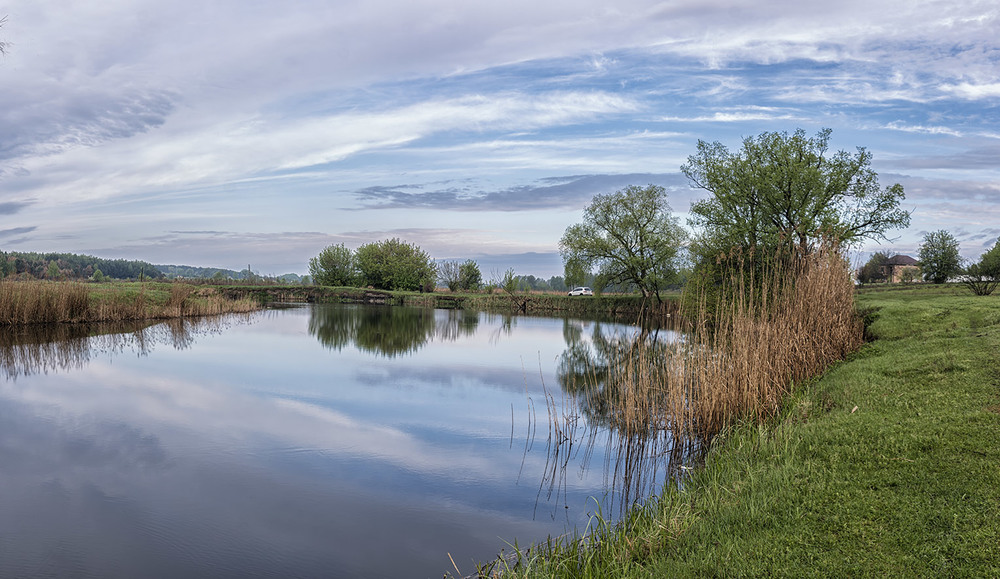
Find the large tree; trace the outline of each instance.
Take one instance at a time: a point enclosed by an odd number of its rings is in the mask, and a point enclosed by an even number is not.
[[[343,244],[329,246],[322,250],[318,256],[310,259],[309,268],[310,274],[314,282],[319,285],[336,286],[354,286],[359,278],[354,253]]]
[[[359,247],[355,255],[357,265],[361,275],[363,285],[369,285],[375,288],[388,290],[433,291],[437,275],[435,266],[428,254],[415,245],[394,238],[378,242],[366,244]]]
[[[938,284],[943,283],[950,277],[960,272],[961,268],[961,260],[958,240],[946,230],[939,230],[925,234],[919,249],[918,254],[922,272],[925,280]]]
[[[660,302],[660,290],[675,279],[680,266],[681,250],[687,235],[671,212],[664,188],[653,185],[642,187],[631,185],[614,193],[595,196],[584,212],[584,222],[568,227],[560,241],[560,250],[565,266],[567,283],[575,280],[580,270],[591,271],[597,268],[598,280],[595,284],[600,288],[610,284],[633,285],[646,297],[653,296]]]
[[[700,232],[694,245],[696,260],[710,262],[735,248],[749,255],[769,256],[781,251],[811,252],[820,239],[831,237],[848,244],[864,239],[886,239],[887,231],[908,227],[911,214],[898,206],[905,197],[903,187],[897,183],[881,189],[876,172],[871,167],[871,153],[860,147],[854,155],[843,151],[828,156],[827,151],[831,130],[823,129],[810,139],[800,128],[793,133],[765,132],[754,138],[745,138],[740,149],[734,153],[720,143],[698,142],[697,151],[681,169],[695,187],[708,191],[712,196],[691,206],[691,224]]]

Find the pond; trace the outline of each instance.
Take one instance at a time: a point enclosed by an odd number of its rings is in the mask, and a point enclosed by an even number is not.
[[[477,312],[364,306],[317,305],[279,308],[251,315],[121,326],[74,326],[2,332],[0,351],[0,577],[441,577],[445,572],[469,574],[516,539],[522,545],[583,528],[613,490],[615,450],[590,434],[590,444],[573,447],[565,432],[553,433],[549,414],[563,397],[572,397],[571,374],[585,372],[603,336],[636,334],[635,326],[573,319],[500,316]],[[585,413],[563,418],[575,429],[600,428],[599,419]],[[663,483],[655,468],[643,483],[650,490]]]

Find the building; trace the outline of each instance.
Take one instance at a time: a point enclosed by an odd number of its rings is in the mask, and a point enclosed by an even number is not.
[[[903,281],[911,281],[920,279],[920,266],[918,261],[911,257],[904,255],[895,255],[887,260],[881,267],[887,282],[892,283],[899,283]],[[907,270],[912,274],[906,274]]]

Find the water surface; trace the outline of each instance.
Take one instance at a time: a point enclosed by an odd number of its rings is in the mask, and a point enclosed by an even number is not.
[[[303,306],[211,320],[120,326],[64,326],[43,331],[3,331],[0,352],[0,577],[436,577],[453,570],[449,553],[464,574],[516,538],[521,545],[584,526],[607,490],[606,451],[599,446],[553,470],[545,400],[562,398],[568,356],[606,332],[630,332],[629,326],[577,320],[489,315],[476,312],[357,306]]]

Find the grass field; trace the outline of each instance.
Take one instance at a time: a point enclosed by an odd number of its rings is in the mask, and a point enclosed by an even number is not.
[[[912,286],[907,288],[862,292],[858,297],[859,307],[875,309],[869,330],[875,340],[819,378],[797,386],[781,414],[764,425],[733,427],[717,437],[703,467],[694,471],[681,488],[672,487],[617,525],[605,525],[596,516],[586,538],[535,547],[515,565],[510,559],[494,564],[487,574],[515,577],[995,577],[1000,576],[1000,296],[978,297],[958,286]]]

